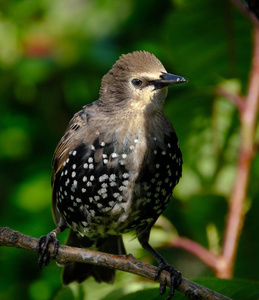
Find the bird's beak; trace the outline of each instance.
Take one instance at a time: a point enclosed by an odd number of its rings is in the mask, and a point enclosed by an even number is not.
[[[164,87],[166,87],[177,84],[186,82],[189,80],[185,78],[184,77],[168,73],[162,72],[161,76],[160,74],[160,79],[154,80],[153,83],[156,89],[160,89]]]

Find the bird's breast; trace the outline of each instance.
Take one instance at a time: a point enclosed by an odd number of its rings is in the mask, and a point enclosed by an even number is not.
[[[146,127],[137,120],[120,129],[115,127],[113,131],[108,132],[96,131],[96,137],[89,143],[87,138],[70,152],[60,171],[56,176],[54,185],[57,209],[67,224],[81,235],[94,236],[105,236],[109,234],[121,234],[153,222],[161,214],[169,200],[173,189],[181,175],[181,155],[175,135],[157,138],[152,132],[147,133]]]

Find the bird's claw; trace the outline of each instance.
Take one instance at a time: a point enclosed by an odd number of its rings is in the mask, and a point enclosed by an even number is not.
[[[38,260],[39,266],[41,269],[43,265],[46,266],[49,264],[50,258],[50,254],[49,247],[52,242],[54,246],[54,250],[52,255],[54,259],[55,258],[58,252],[59,245],[59,241],[56,237],[56,235],[52,232],[49,233],[49,234],[45,236],[41,236],[38,241],[37,247],[37,251],[40,255],[39,259]]]
[[[170,288],[167,299],[165,300],[169,300],[174,296],[175,290],[179,285],[181,282],[182,276],[180,272],[173,267],[173,266],[163,262],[161,262],[158,267],[156,272],[155,279],[156,281],[164,269],[170,273]],[[167,281],[165,278],[165,282],[160,284],[160,285],[159,291],[162,296],[164,294],[166,290]]]
[[[165,277],[165,281],[163,285],[161,282],[159,289],[160,296],[161,295],[163,295],[165,293],[167,284],[167,280]]]

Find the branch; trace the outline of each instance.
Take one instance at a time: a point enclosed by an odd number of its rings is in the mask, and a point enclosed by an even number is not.
[[[87,263],[115,269],[131,273],[152,280],[154,280],[157,268],[153,266],[138,260],[131,255],[117,255],[107,254],[96,251],[62,245],[59,248],[58,253],[55,259],[60,264],[64,264],[70,262],[76,262]],[[6,246],[18,248],[36,252],[36,250],[38,239],[25,235],[19,232],[6,227],[0,227],[0,246]],[[231,299],[207,288],[183,278],[182,279],[181,283],[177,289],[180,292],[185,294],[190,299],[203,300],[229,300]],[[156,281],[160,283],[167,282],[167,286],[170,286],[170,282],[169,273],[164,270]],[[53,247],[51,247],[49,252],[53,253]]]

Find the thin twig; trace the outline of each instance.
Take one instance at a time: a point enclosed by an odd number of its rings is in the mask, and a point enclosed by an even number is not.
[[[56,259],[59,264],[64,264],[68,262],[77,262],[94,264],[127,272],[135,274],[151,280],[154,280],[157,268],[153,266],[138,260],[131,255],[117,255],[107,254],[95,251],[79,248],[60,245]],[[6,227],[0,227],[0,246],[5,246],[14,247],[36,252],[38,239],[25,235]],[[203,300],[229,300],[231,299],[207,288],[183,278],[177,290],[180,292],[185,294],[189,299]],[[167,286],[170,286],[170,282],[169,273],[164,270],[156,281],[162,283],[167,282]],[[50,248],[50,253],[53,253],[53,247]]]
[[[242,229],[244,221],[244,207],[250,174],[252,160],[254,156],[255,144],[254,138],[255,132],[255,127],[258,114],[259,90],[259,27],[254,27],[254,49],[251,73],[250,74],[250,78],[247,95],[245,101],[244,109],[242,110],[241,119],[241,141],[237,171],[237,175],[230,199],[229,205],[229,209],[223,247],[222,257],[226,264],[223,268],[218,270],[217,275],[222,278],[228,278],[232,277],[238,242]]]
[[[178,236],[180,237],[178,237],[174,239],[168,244],[166,245],[173,247],[181,248],[193,254],[199,258],[208,266],[216,271],[217,267],[220,257],[216,255],[196,242],[190,239],[182,237]]]
[[[236,105],[239,111],[241,120],[240,127],[241,137],[236,179],[230,196],[229,205],[223,245],[221,254],[217,256],[193,241],[180,237],[170,243],[171,246],[180,247],[196,255],[210,267],[215,270],[218,277],[225,278],[229,278],[233,277],[234,265],[237,251],[238,243],[244,222],[245,214],[244,209],[252,162],[256,150],[255,135],[255,131],[258,114],[259,98],[259,22],[253,14],[238,0],[231,0],[237,8],[245,14],[252,22],[254,26],[253,39],[254,43],[253,48],[253,56],[247,95],[243,96],[229,92],[223,89],[218,89],[217,93],[227,98]]]
[[[244,6],[244,4],[239,0],[230,0],[248,19],[256,26],[259,26],[259,21],[254,14],[250,12],[248,8]]]
[[[227,90],[221,87],[219,88],[218,88],[216,92],[217,94],[226,98],[230,101],[235,104],[241,114],[244,109],[244,107],[245,105],[243,97],[235,93],[230,92]]]

